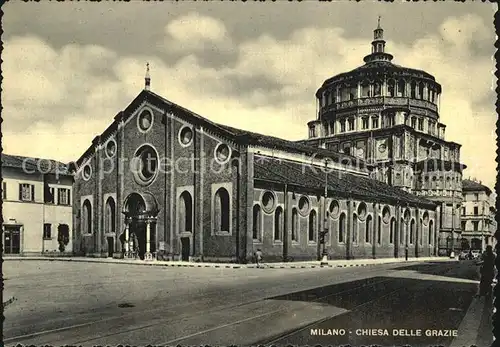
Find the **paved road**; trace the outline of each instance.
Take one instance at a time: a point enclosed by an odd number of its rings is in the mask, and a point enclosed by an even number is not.
[[[471,263],[389,264],[366,268],[266,269],[160,268],[107,264],[9,261],[4,263],[5,297],[14,296],[18,299],[6,308],[4,330],[6,345],[25,344],[115,345],[119,344],[142,345],[150,344],[157,345],[175,344],[188,345],[250,345],[260,343],[280,345],[346,344],[359,345],[367,344],[390,345],[407,343],[413,346],[439,344],[446,346],[452,341],[449,337],[425,337],[425,329],[457,330],[475,292],[477,269]],[[390,336],[360,336],[355,333],[358,328],[388,329]],[[393,336],[392,329],[422,329],[424,336],[401,337]],[[345,336],[311,335],[311,328],[326,334],[346,329]]]

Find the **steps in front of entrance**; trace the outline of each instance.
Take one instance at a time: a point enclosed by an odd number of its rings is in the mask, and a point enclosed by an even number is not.
[[[16,260],[55,261],[78,262],[120,264],[147,266],[183,267],[202,268],[226,268],[230,269],[249,268],[257,268],[257,264],[210,263],[175,261],[152,261],[106,258],[68,257],[38,257],[30,256],[28,257],[4,257],[3,261]],[[320,261],[289,262],[285,263],[269,263],[261,264],[260,269],[293,269],[316,268],[354,267],[396,263],[419,262],[440,261],[438,262],[457,261],[456,259],[451,259],[443,257],[425,257],[420,258],[408,258],[408,262],[403,258],[365,259],[343,260],[330,260],[327,265],[321,265]]]

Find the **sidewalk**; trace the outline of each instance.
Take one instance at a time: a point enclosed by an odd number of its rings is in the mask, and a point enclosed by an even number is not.
[[[191,267],[228,268],[236,269],[241,268],[257,268],[256,264],[215,263],[188,262],[182,261],[159,261],[155,260],[151,261],[105,258],[75,257],[51,257],[33,256],[31,257],[3,257],[4,261],[22,260],[25,261],[33,260],[38,261],[55,261],[78,262],[98,263],[123,264],[149,266]],[[376,265],[380,264],[403,263],[433,261],[447,262],[456,260],[443,257],[425,257],[420,258],[408,258],[408,262],[401,258],[373,259],[333,260],[328,261],[328,265],[321,265],[321,261],[315,261],[268,263],[261,264],[260,268],[279,269],[327,268],[342,267],[354,267]]]
[[[492,326],[493,303],[492,298],[479,297],[475,297],[470,305],[468,310],[458,329],[457,336],[449,347],[475,346],[480,347],[490,347],[494,340],[492,331],[493,325]]]

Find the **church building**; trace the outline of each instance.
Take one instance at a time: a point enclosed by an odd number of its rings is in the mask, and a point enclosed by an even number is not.
[[[424,71],[400,66],[393,63],[393,56],[385,51],[384,31],[381,27],[379,18],[378,26],[374,31],[374,38],[372,42],[372,52],[364,58],[365,64],[351,71],[334,76],[326,80],[316,93],[318,113],[316,119],[308,123],[309,139],[300,141],[301,144],[328,149],[337,152],[351,155],[366,161],[371,168],[369,177],[433,201],[440,206],[440,222],[437,226],[440,254],[446,255],[461,249],[460,243],[446,240],[458,240],[461,232],[460,210],[462,202],[462,173],[466,166],[460,163],[460,144],[445,140],[446,125],[440,122],[440,97],[442,90],[441,86],[432,75]]]
[[[393,96],[395,106],[388,108],[387,82],[382,82],[383,93],[372,84],[369,88],[374,98],[387,98],[382,109],[375,103],[366,111],[372,121],[378,111],[380,130],[370,129],[364,152],[347,150],[343,142],[350,138],[353,149],[363,139],[353,130],[364,127],[364,120],[351,113],[339,114],[340,109],[351,112],[353,105],[362,105],[367,100],[359,98],[360,89],[347,93],[345,87],[352,80],[344,78],[327,82],[318,93],[322,101],[321,118],[310,124],[311,140],[302,142],[290,141],[217,124],[152,92],[148,68],[144,89],[111,123],[72,166],[75,179],[73,208],[75,237],[73,244],[75,253],[98,257],[138,257],[145,260],[162,260],[251,262],[255,250],[261,249],[267,261],[316,260],[325,255],[332,259],[404,257],[406,247],[410,257],[437,255],[443,205],[434,201],[431,194],[412,194],[416,181],[420,191],[433,191],[433,176],[421,181],[414,179],[418,168],[403,153],[420,153],[421,147],[431,153],[442,153],[446,147],[448,158],[458,156],[458,145],[444,142],[435,103],[441,88],[429,76],[422,74],[426,96],[433,95],[431,100],[421,99],[416,107],[410,96]],[[429,123],[432,119],[442,135],[436,138],[422,131],[417,134],[406,125],[396,128],[396,120],[414,116]],[[372,67],[359,72],[370,80],[374,71],[391,71],[388,66],[392,57],[383,52],[383,41],[366,63]],[[335,132],[345,118],[348,123],[353,119],[352,133],[337,139],[325,133],[326,125]],[[370,161],[374,153],[386,155],[383,159],[397,157],[396,164],[387,171]],[[446,195],[460,187],[454,182],[461,172],[453,170],[447,177]],[[328,147],[317,143],[332,139]],[[397,174],[401,184],[393,184]],[[382,175],[388,175],[388,179],[375,179]],[[344,149],[334,148],[334,141]],[[406,141],[414,147],[405,147]]]

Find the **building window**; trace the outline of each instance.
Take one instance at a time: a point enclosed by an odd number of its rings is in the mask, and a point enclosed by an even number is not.
[[[395,220],[396,219],[392,218],[390,224],[390,228],[389,243],[392,244],[394,243],[394,234],[395,224]]]
[[[43,235],[43,239],[51,239],[51,224],[46,223],[44,224]]]
[[[397,96],[400,97],[405,97],[406,95],[406,82],[403,80],[399,80],[397,86]]]
[[[254,205],[253,210],[252,230],[253,234],[253,240],[256,241],[260,241],[261,239],[261,210],[259,205]]]
[[[476,193],[474,195],[476,201],[480,200],[479,199],[479,195],[480,194]]]
[[[281,207],[277,207],[275,211],[274,222],[274,240],[276,241],[280,241],[282,237],[283,223],[283,210]]]
[[[115,233],[116,229],[116,208],[114,199],[111,197],[109,197],[106,202],[105,230],[106,233]]]
[[[152,126],[153,122],[153,115],[151,111],[147,110],[143,110],[140,114],[137,119],[137,124],[140,131],[144,133],[150,130]]]
[[[341,120],[343,121],[340,121],[340,125],[341,129],[340,130],[341,132],[345,132],[346,131],[346,127],[345,120]]]
[[[403,245],[405,241],[405,225],[406,225],[403,218],[402,217],[400,224],[400,231],[399,240],[401,245]]]
[[[308,241],[311,242],[316,242],[317,226],[316,212],[313,210],[312,210],[309,215],[309,220],[308,237]]]
[[[462,221],[461,224],[461,231],[465,231],[466,229],[466,221]]]
[[[418,121],[418,129],[419,131],[423,131],[424,129],[424,122],[422,118],[419,118]]]
[[[478,206],[474,206],[474,214],[476,217],[479,213],[478,212]]]
[[[357,243],[358,241],[358,218],[356,214],[353,214],[352,219],[352,241],[353,243]]]
[[[133,173],[137,182],[143,185],[147,185],[153,182],[153,181],[157,175],[159,166],[158,163],[158,155],[155,149],[148,145],[144,145],[136,151],[135,155],[133,159],[133,164],[134,168]]]
[[[479,227],[479,223],[480,222],[476,221],[471,222],[473,223],[473,231],[477,231],[479,230],[478,225]]]
[[[345,214],[343,212],[340,216],[339,221],[338,238],[338,242],[341,243],[345,242],[345,238],[346,222]]]
[[[187,191],[184,191],[179,197],[179,232],[192,232],[193,228],[192,229],[193,219],[193,207],[191,194]]]
[[[369,243],[371,242],[372,228],[372,220],[371,216],[368,216],[366,220],[365,233],[365,243]]]
[[[299,241],[298,240],[298,213],[296,208],[295,207],[292,211],[292,225],[291,240],[295,242]]]
[[[429,239],[428,242],[430,246],[432,244],[433,232],[433,221],[431,220],[429,224],[429,230],[428,237]]]
[[[462,215],[465,216],[466,214],[466,207],[462,207]]]
[[[368,129],[369,127],[369,118],[366,117],[362,119],[362,129]]]
[[[310,129],[311,133],[311,137],[316,137],[316,131],[314,130],[316,130],[314,127]]]
[[[7,191],[6,182],[2,182],[2,199],[5,200],[6,200],[7,195]]]
[[[413,219],[410,224],[410,228],[409,243],[412,244],[414,243],[415,223],[415,222]]]
[[[58,188],[58,204],[61,205],[70,205],[70,190],[66,188]]]
[[[372,128],[375,129],[379,127],[379,121],[378,117],[373,117],[372,120]]]
[[[394,97],[395,95],[395,82],[394,80],[390,80],[389,79],[387,88],[388,94],[390,97]]]
[[[214,216],[215,220],[214,227],[216,232],[230,232],[229,227],[230,204],[230,200],[228,191],[224,188],[219,188],[215,194],[215,214]]]
[[[34,201],[35,199],[35,186],[31,184],[20,184],[19,187],[19,200],[24,201]]]
[[[417,118],[413,117],[411,119],[411,127],[415,129],[416,127],[416,119]]]
[[[348,120],[349,129],[347,130],[352,131],[354,130],[354,122],[355,124],[354,118],[353,120],[352,118]]]
[[[378,220],[377,237],[377,242],[380,246],[381,242],[382,237],[381,239],[382,230],[381,229],[382,225],[381,221],[381,217],[379,215]]]
[[[92,209],[91,204],[89,200],[85,200],[82,207],[82,217],[81,222],[82,234],[91,234],[92,232]]]

